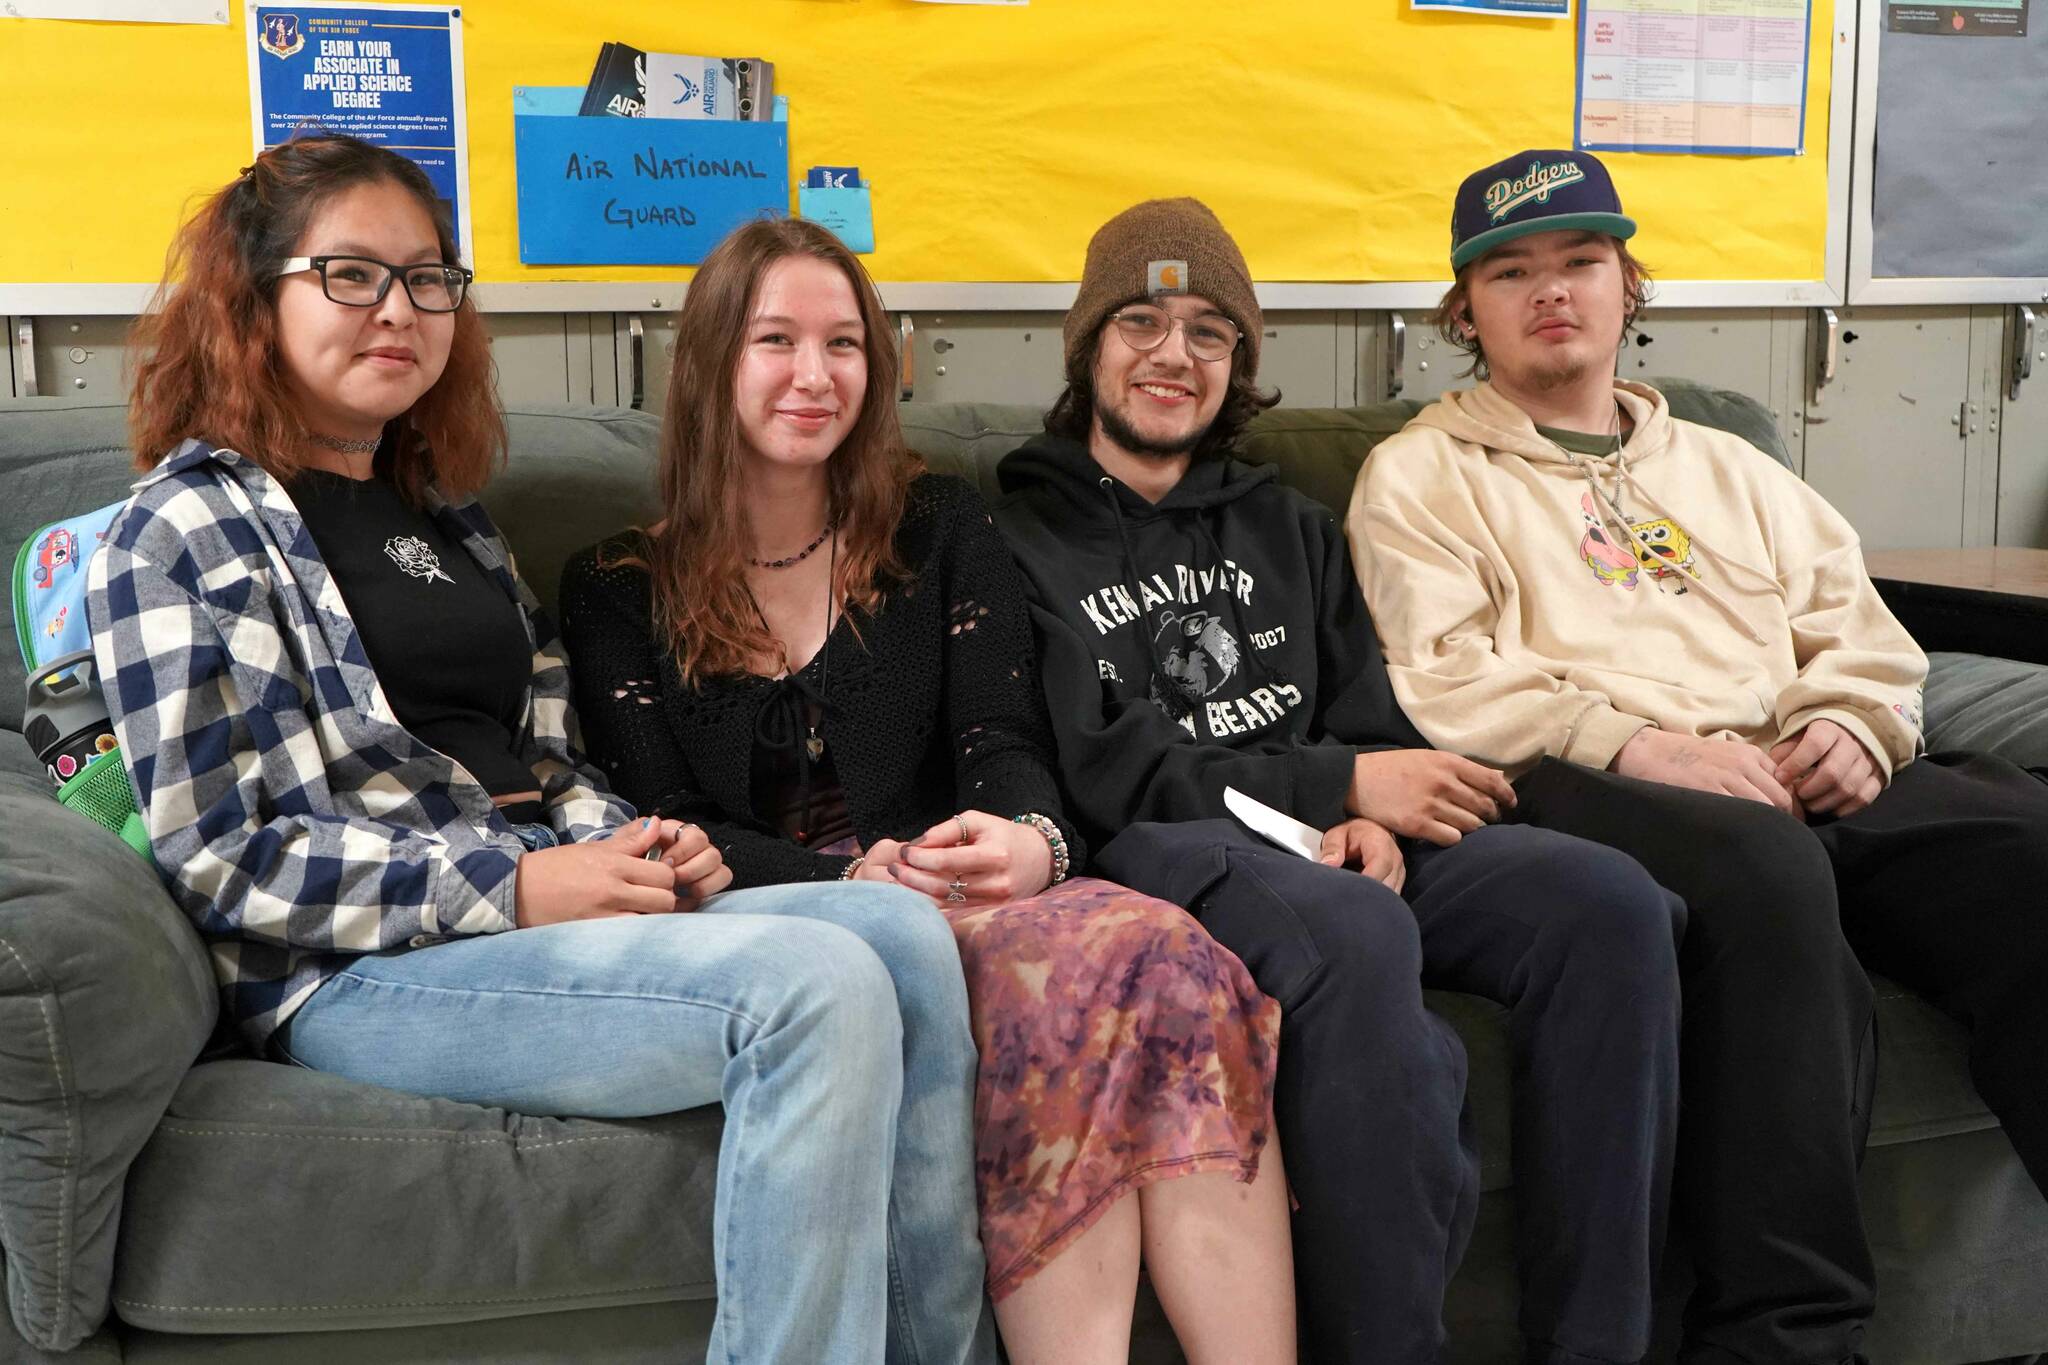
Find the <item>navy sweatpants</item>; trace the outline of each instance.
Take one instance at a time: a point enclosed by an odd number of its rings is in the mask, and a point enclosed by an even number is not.
[[[1698,1275],[1679,1358],[1686,1365],[1779,1361],[1815,1365],[1852,1358],[1874,1305],[1873,1271],[1858,1199],[1856,1169],[1868,1130],[1875,1065],[1874,1003],[1861,962],[1923,993],[1971,1028],[1971,1075],[2037,1185],[2048,1191],[2048,875],[2048,780],[1994,757],[1947,753],[1910,762],[1864,811],[1804,824],[1765,805],[1546,760],[1520,779],[1513,820],[1593,838],[1625,850],[1688,903],[1688,928],[1680,959],[1684,988],[1683,1095],[1674,1202]]]
[[[1447,849],[1410,843],[1405,898],[1355,871],[1324,867],[1262,843],[1229,820],[1132,825],[1098,852],[1094,866],[1103,876],[1187,907],[1283,1007],[1276,1109],[1290,1183],[1296,1195],[1295,1260],[1306,1349],[1313,1362],[1434,1362],[1442,1343],[1442,1293],[1469,1236],[1478,1198],[1477,1156],[1461,1126],[1465,1057],[1454,1032],[1421,1004],[1423,984],[1485,995],[1508,1006],[1515,1076],[1515,1143],[1524,1329],[1533,1361],[1634,1361],[1648,1348],[1652,1264],[1663,1243],[1677,1108],[1679,1010],[1677,956],[1686,911],[1626,854],[1531,827],[1488,826]]]
[[[1834,1365],[1855,1355],[1874,1304],[1874,1274],[1860,1209],[1856,1172],[1868,1127],[1875,1058],[1873,990],[1844,937],[1829,854],[1815,830],[1763,803],[1649,782],[1547,758],[1518,780],[1513,821],[1592,838],[1626,851],[1687,903],[1688,926],[1680,957],[1685,1023],[1682,1045],[1683,1112],[1674,1177],[1674,1208],[1698,1275],[1678,1359],[1687,1365]]]

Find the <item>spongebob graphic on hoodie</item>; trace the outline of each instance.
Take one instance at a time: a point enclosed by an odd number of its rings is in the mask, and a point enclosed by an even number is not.
[[[1634,545],[1624,549],[1604,525],[1590,493],[1581,496],[1582,518],[1587,527],[1579,546],[1579,555],[1603,586],[1619,586],[1632,592],[1638,584],[1638,570],[1647,570],[1653,581],[1677,580],[1676,591],[1685,592],[1682,574],[1698,578],[1689,534],[1669,517],[1628,524]]]

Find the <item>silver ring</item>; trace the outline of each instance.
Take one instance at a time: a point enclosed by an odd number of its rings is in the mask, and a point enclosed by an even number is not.
[[[966,898],[964,894],[963,883],[957,876],[950,883],[946,901],[950,903],[964,902]]]
[[[957,813],[954,817],[959,828],[961,844],[971,842],[971,835],[963,816]]]

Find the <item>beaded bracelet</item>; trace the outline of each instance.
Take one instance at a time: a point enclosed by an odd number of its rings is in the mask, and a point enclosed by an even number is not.
[[[865,855],[854,858],[852,862],[845,867],[839,875],[838,880],[851,880],[855,877],[865,861]]]
[[[1052,861],[1052,875],[1050,884],[1057,884],[1066,879],[1070,870],[1070,858],[1066,841],[1057,824],[1049,817],[1037,812],[1029,812],[1014,817],[1014,823],[1027,825],[1037,831],[1048,843]]]

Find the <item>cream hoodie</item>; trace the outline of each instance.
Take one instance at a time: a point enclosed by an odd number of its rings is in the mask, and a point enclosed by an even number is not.
[[[1873,754],[1886,777],[1918,752],[1925,656],[1880,600],[1865,571],[1855,531],[1819,495],[1757,448],[1733,434],[1672,418],[1662,395],[1647,386],[1618,380],[1616,395],[1635,425],[1618,458],[1573,456],[1537,433],[1529,417],[1488,385],[1444,396],[1371,453],[1354,488],[1346,522],[1350,544],[1402,707],[1433,744],[1519,773],[1547,754],[1602,769],[1642,726],[1770,746],[1823,716],[1840,724]]]

